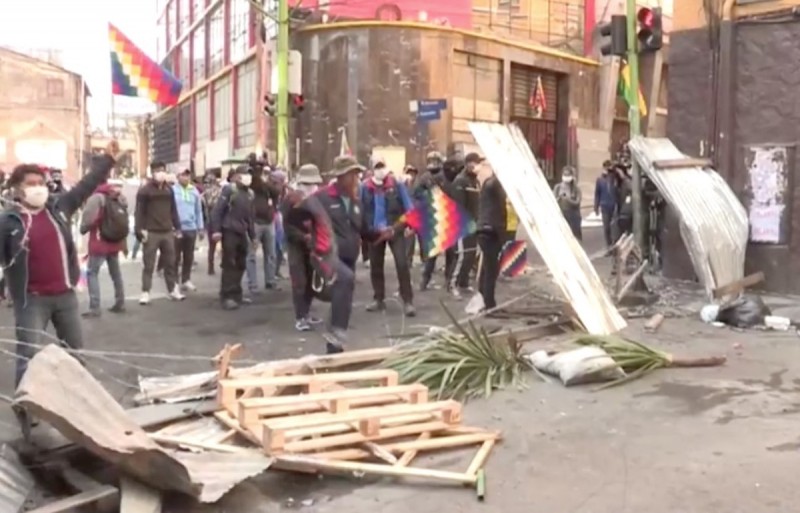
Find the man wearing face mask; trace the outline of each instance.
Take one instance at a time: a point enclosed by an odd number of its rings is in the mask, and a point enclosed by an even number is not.
[[[372,177],[364,181],[361,191],[361,202],[364,212],[364,221],[367,230],[376,234],[396,225],[402,216],[413,207],[411,197],[405,185],[397,181],[383,160],[379,159],[375,163]],[[367,306],[367,311],[376,312],[385,310],[385,287],[384,264],[387,242],[393,256],[405,315],[411,317],[415,316],[409,264],[406,255],[406,236],[414,235],[411,230],[402,228],[395,231],[391,239],[369,245],[370,276],[374,294],[374,302]]]
[[[181,224],[177,206],[166,168],[161,162],[155,162],[151,165],[152,179],[139,190],[136,201],[135,218],[135,236],[143,245],[142,293],[139,301],[141,305],[149,305],[153,273],[159,259],[163,262],[163,274],[170,299],[177,301],[185,299],[178,286],[175,267],[176,253],[175,239],[181,235]]]
[[[460,239],[456,246],[448,250],[452,253],[452,270],[449,278],[448,289],[455,298],[462,298],[462,292],[469,292],[469,276],[477,255],[477,235],[473,234]],[[466,156],[463,171],[454,179],[452,197],[458,204],[468,212],[472,219],[477,220],[479,211],[479,184],[477,176],[477,167],[484,159],[474,151]]]
[[[7,207],[0,216],[0,263],[3,267],[9,295],[13,303],[18,344],[15,384],[19,384],[36,347],[45,341],[43,336],[51,321],[58,337],[69,348],[80,349],[83,345],[79,304],[75,289],[80,276],[78,257],[69,222],[70,218],[92,194],[99,185],[106,181],[119,153],[119,146],[115,140],[106,147],[106,154],[93,157],[91,169],[72,189],[56,197],[50,197],[45,170],[35,165],[20,165],[15,168],[8,180],[15,203]],[[27,421],[23,413],[18,412],[24,429]]]
[[[252,183],[251,168],[247,165],[241,165],[235,169],[230,186],[223,189],[211,216],[213,239],[221,242],[222,252],[222,269],[220,287],[220,299],[224,310],[237,310],[241,305],[250,302],[243,294],[242,279],[246,270],[247,256],[255,244],[255,226],[254,195],[250,187]]]
[[[343,351],[350,319],[355,281],[355,266],[359,255],[362,237],[370,242],[380,243],[391,239],[395,233],[395,227],[387,227],[377,233],[367,230],[363,220],[363,213],[359,201],[359,186],[358,173],[365,169],[351,156],[339,156],[334,161],[334,167],[330,174],[334,176],[335,181],[330,185],[316,194],[328,216],[335,236],[338,259],[335,263],[335,279],[331,285],[331,315],[329,329],[325,335],[327,353],[337,353]]]
[[[582,241],[582,232],[581,228],[582,218],[580,208],[582,196],[580,188],[574,181],[575,177],[575,169],[571,166],[565,166],[562,172],[562,181],[554,187],[554,194],[565,218],[573,234],[578,241]]]
[[[323,181],[317,166],[313,164],[306,164],[298,168],[295,187],[286,194],[281,207],[287,243],[287,257],[292,290],[292,297],[296,320],[295,325],[296,330],[303,332],[311,330],[313,325],[318,324],[322,321],[310,315],[310,309],[314,294],[314,271],[321,273],[324,280],[325,269],[333,270],[333,259],[336,255],[334,238],[328,217],[315,193]],[[333,278],[329,272],[327,279]]]
[[[257,161],[255,154],[250,155],[250,166],[252,170],[252,183],[251,187],[254,197],[255,227],[255,242],[258,243],[250,253],[247,260],[247,279],[251,294],[259,292],[257,265],[257,252],[256,247],[260,247],[263,254],[264,288],[269,289],[279,289],[276,280],[276,219],[282,188],[264,175],[265,169],[263,164]]]

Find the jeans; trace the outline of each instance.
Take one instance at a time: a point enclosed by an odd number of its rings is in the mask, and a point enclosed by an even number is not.
[[[276,259],[277,249],[274,223],[262,224],[255,224],[255,242],[260,245],[264,255],[264,262],[263,260],[265,285],[272,286],[276,284]],[[251,248],[247,256],[246,269],[248,286],[251,293],[259,290],[256,265],[257,261],[257,249]]]
[[[194,259],[194,255],[197,237],[197,232],[193,230],[182,231],[182,236],[175,240],[175,261],[176,277],[179,279],[179,283],[184,284],[190,281]]]
[[[615,207],[600,206],[600,211],[602,218],[603,230],[605,242],[607,247],[611,247],[614,243],[613,230],[614,211]]]
[[[89,309],[95,311],[100,309],[101,298],[99,278],[99,273],[103,263],[107,263],[109,273],[114,287],[115,305],[121,305],[125,302],[124,284],[121,272],[119,258],[119,253],[105,255],[89,255],[87,275],[87,286],[89,294]]]
[[[250,244],[248,236],[231,230],[223,230],[221,243],[222,251],[220,297],[222,301],[232,300],[240,304],[243,300],[242,279],[246,269],[246,262]]]
[[[16,364],[15,386],[19,384],[28,366],[28,362],[35,354],[37,345],[44,345],[52,342],[46,331],[51,321],[55,329],[56,336],[60,343],[68,348],[79,349],[83,348],[83,341],[78,299],[74,289],[62,294],[51,296],[41,296],[28,294],[25,301],[14,302],[14,312],[16,332],[16,337],[19,342],[16,348],[17,357]]]

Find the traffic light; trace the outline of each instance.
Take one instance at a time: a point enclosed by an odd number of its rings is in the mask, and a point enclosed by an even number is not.
[[[637,15],[638,28],[637,33],[638,46],[639,52],[653,52],[662,48],[663,41],[662,13],[661,8],[650,8],[644,7],[638,10]]]
[[[276,116],[276,101],[274,96],[270,94],[266,94],[264,97],[264,105],[263,109],[265,115],[272,116]]]
[[[626,16],[622,15],[612,15],[610,22],[600,25],[600,33],[603,38],[608,38],[600,48],[601,54],[605,56],[617,56],[624,57],[627,53],[627,25]]]
[[[290,97],[290,101],[292,108],[293,114],[296,115],[300,114],[304,109],[305,105],[304,98],[302,94],[291,94]]]

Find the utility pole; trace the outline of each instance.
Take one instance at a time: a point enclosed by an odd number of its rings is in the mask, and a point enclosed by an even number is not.
[[[627,63],[630,76],[630,85],[628,89],[629,121],[630,138],[641,135],[640,125],[641,117],[639,106],[639,61],[637,31],[637,9],[635,0],[627,0]],[[641,171],[635,159],[631,158],[632,186],[632,200],[634,237],[637,244],[643,251],[647,246],[645,235],[642,184]]]
[[[288,0],[278,0],[278,33],[276,49],[277,53],[277,75],[278,87],[276,129],[277,137],[277,164],[288,166],[288,133],[289,93],[288,89],[289,83],[289,11]]]

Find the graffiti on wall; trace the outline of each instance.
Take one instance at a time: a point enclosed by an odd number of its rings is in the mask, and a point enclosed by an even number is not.
[[[746,149],[746,163],[749,181],[746,188],[749,198],[750,242],[774,244],[788,244],[787,202],[789,204],[789,149],[785,146],[751,146]]]

